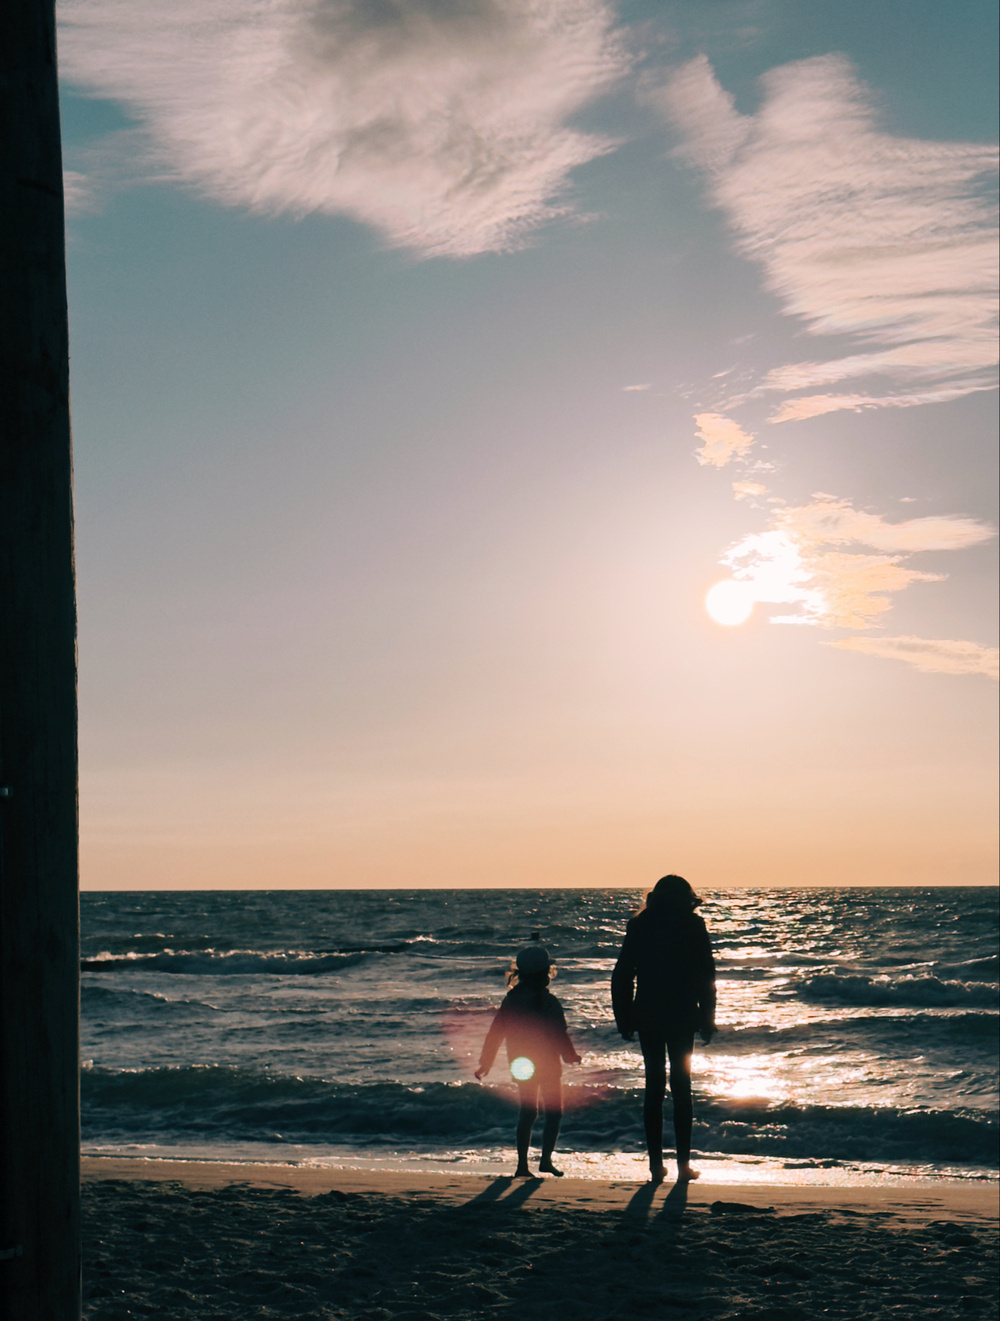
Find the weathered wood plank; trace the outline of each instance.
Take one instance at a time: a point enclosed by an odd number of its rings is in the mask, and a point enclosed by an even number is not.
[[[0,798],[0,1294],[8,1321],[73,1321],[80,1316],[79,1257],[79,1139],[76,639],[63,200],[53,0],[6,0],[0,7],[0,784],[9,794]]]

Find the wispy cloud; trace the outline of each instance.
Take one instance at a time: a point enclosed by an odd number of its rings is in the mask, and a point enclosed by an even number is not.
[[[973,519],[955,516],[930,516],[889,523],[882,516],[853,508],[849,502],[823,493],[817,493],[810,504],[783,510],[777,517],[778,525],[792,534],[801,546],[860,544],[883,551],[913,553],[923,551],[954,550],[984,543],[995,535],[994,528]]]
[[[797,613],[771,616],[773,623],[861,629],[871,628],[876,617],[892,607],[887,593],[898,592],[916,581],[937,581],[943,576],[904,567],[899,556],[813,551],[798,543],[793,532],[780,528],[749,536],[728,551],[720,561],[732,569],[734,578],[748,586],[754,602],[798,606]]]
[[[63,184],[64,206],[67,217],[86,213],[94,209],[95,205],[92,185],[86,174],[77,170],[63,169]]]
[[[879,130],[866,92],[843,57],[822,56],[774,69],[763,78],[764,102],[754,116],[740,114],[704,56],[684,65],[659,94],[659,101],[681,134],[681,152],[707,175],[712,202],[727,215],[741,251],[763,265],[767,284],[787,313],[802,320],[810,334],[851,336],[850,349],[840,357],[776,367],[756,388],[756,394],[794,394],[869,376],[881,381],[872,391],[829,392],[785,400],[770,420],[789,421],[841,409],[911,405],[947,399],[995,386],[997,257],[994,206],[983,197],[981,181],[996,170],[997,148],[975,144],[931,142],[894,137]]]
[[[783,424],[837,412],[938,404],[996,386],[996,292],[998,283],[995,208],[984,189],[997,164],[996,147],[896,138],[879,130],[868,94],[842,57],[824,56],[774,69],[763,80],[763,100],[755,115],[740,114],[703,56],[686,64],[654,96],[680,134],[679,152],[707,178],[710,200],[728,218],[738,250],[763,266],[766,286],[811,335],[844,338],[840,354],[776,366],[759,378],[729,371],[712,376],[713,411],[696,415],[699,462],[719,467],[742,460],[743,478],[731,484],[735,500],[750,500],[767,494],[754,477],[763,464],[748,462],[755,436],[735,417],[753,401],[773,400],[768,421]],[[771,614],[772,622],[867,631],[879,625],[897,591],[945,576],[910,564],[916,553],[963,549],[991,538],[992,528],[962,517],[912,519],[894,523],[825,494],[791,509],[778,499],[766,527],[730,547],[722,557],[745,599],[790,610]],[[973,643],[864,636],[832,644],[942,673],[995,673],[996,654]]]
[[[762,496],[767,493],[767,487],[760,483],[749,481],[739,481],[732,484],[735,500],[740,501],[746,499]]]
[[[718,413],[705,412],[694,416],[697,427],[696,435],[703,443],[696,453],[699,463],[719,467],[725,466],[731,459],[746,456],[753,444],[754,436],[746,431],[734,420]]]
[[[879,516],[859,510],[832,496],[820,495],[807,505],[777,510],[765,531],[747,536],[730,548],[721,559],[738,581],[746,585],[756,602],[795,606],[795,613],[772,616],[772,622],[868,630],[891,606],[889,596],[918,581],[939,581],[943,575],[909,567],[906,561],[913,553],[959,549],[985,542],[995,535],[994,529],[975,520],[958,517],[926,517],[891,524]],[[838,549],[852,544],[867,548],[863,551]]]
[[[222,202],[270,213],[345,215],[375,227],[389,243],[433,255],[461,256],[516,247],[534,227],[557,214],[570,170],[609,148],[607,140],[570,128],[571,117],[622,73],[627,62],[604,0],[481,0],[443,4],[435,0],[183,0],[61,0],[60,71],[72,85],[123,104],[147,132],[146,174],[175,177]]]
[[[982,675],[995,681],[1000,680],[1000,651],[966,641],[921,638],[906,636],[893,637],[851,637],[838,640],[828,644],[842,649],[905,662],[921,671],[954,675]]]
[[[787,399],[773,411],[769,419],[773,423],[804,420],[812,417],[839,411],[859,412],[867,409],[911,407],[929,403],[943,403],[980,391],[994,389],[993,382],[963,381],[946,386],[942,385],[928,390],[913,390],[908,393],[884,396],[860,394],[826,394],[803,396]]]

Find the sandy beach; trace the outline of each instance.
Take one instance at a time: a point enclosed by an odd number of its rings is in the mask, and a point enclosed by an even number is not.
[[[93,1157],[84,1159],[84,1316],[89,1319],[153,1316],[169,1321],[245,1321],[249,1318],[364,1318],[375,1321],[470,1317],[658,1317],[691,1321],[790,1321],[794,1318],[913,1318],[996,1317],[998,1185],[966,1181],[920,1181],[851,1187],[816,1183],[694,1184],[683,1188],[591,1179],[517,1181],[482,1175]]]

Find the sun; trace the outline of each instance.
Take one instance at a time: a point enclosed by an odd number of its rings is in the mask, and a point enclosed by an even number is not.
[[[705,599],[706,610],[714,621],[725,626],[735,626],[744,623],[751,615],[755,603],[751,587],[747,584],[730,579],[718,582],[708,592]]]

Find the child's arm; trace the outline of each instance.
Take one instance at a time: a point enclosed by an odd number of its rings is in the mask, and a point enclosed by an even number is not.
[[[582,1062],[582,1058],[575,1049],[567,1032],[564,1037],[564,1046],[561,1053],[563,1061],[569,1064],[577,1064]]]
[[[558,1009],[559,1013],[560,1039],[559,1052],[563,1061],[570,1064],[582,1063],[582,1058],[576,1050],[569,1036],[564,1012],[559,1004]]]
[[[500,1046],[506,1034],[506,1025],[503,1005],[501,1005],[490,1027],[481,1052],[479,1066],[474,1074],[477,1079],[482,1079],[490,1070],[494,1062]]]

